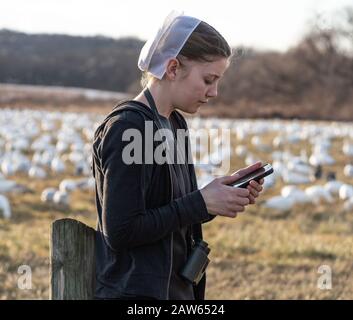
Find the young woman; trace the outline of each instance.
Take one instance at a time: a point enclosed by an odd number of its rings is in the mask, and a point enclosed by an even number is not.
[[[179,150],[173,140],[177,138],[177,130],[187,130],[187,125],[183,117],[177,110],[192,114],[202,105],[217,96],[217,86],[230,62],[231,49],[222,36],[210,25],[193,17],[172,14],[168,16],[156,35],[146,43],[141,52],[138,65],[144,73],[143,80],[144,90],[132,100],[122,103],[113,110],[97,130],[93,147],[93,171],[96,181],[96,200],[98,215],[96,245],[96,285],[95,298],[100,299],[180,299],[203,300],[205,295],[205,274],[197,281],[187,280],[181,272],[188,262],[193,249],[202,239],[201,224],[210,221],[217,215],[233,218],[249,204],[253,204],[261,191],[263,180],[258,183],[253,180],[247,189],[234,188],[227,185],[261,166],[261,162],[237,171],[234,175],[217,178],[199,191],[193,164],[188,162],[190,151],[188,138],[183,150]],[[167,142],[165,153],[175,150],[175,154],[185,153],[184,162],[176,161],[174,157],[169,157],[169,161],[161,163],[155,157],[162,140]],[[146,140],[148,127],[146,123],[152,123],[153,135],[164,128],[173,134],[158,142]],[[135,150],[133,155],[126,151],[131,141],[125,137],[131,137],[132,132],[141,132],[141,139],[137,139],[142,150]],[[134,157],[143,161],[132,161],[128,156]]]

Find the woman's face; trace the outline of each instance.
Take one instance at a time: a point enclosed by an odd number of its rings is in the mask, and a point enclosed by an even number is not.
[[[209,101],[209,99],[217,97],[218,84],[229,65],[229,60],[226,58],[220,58],[212,62],[183,61],[182,71],[178,73],[173,84],[172,93],[173,91],[173,106],[182,111],[189,113],[193,113],[197,112],[198,108]]]

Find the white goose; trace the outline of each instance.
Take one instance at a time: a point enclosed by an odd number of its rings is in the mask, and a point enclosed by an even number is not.
[[[29,169],[31,165],[31,162],[27,157],[20,153],[17,153],[14,159],[14,168],[15,172],[27,172]]]
[[[1,164],[1,169],[4,175],[6,176],[10,176],[15,174],[16,173],[15,166],[12,161],[8,160],[10,159],[5,159]]]
[[[349,164],[345,165],[345,166],[343,170],[345,176],[351,178],[353,178],[353,165]]]
[[[334,180],[332,181],[328,181],[324,186],[325,189],[330,192],[331,195],[337,195],[339,194],[339,190],[340,188],[344,183],[340,181]]]
[[[53,202],[55,192],[58,190],[54,188],[46,188],[46,190],[45,188],[41,194],[41,201],[47,203]]]
[[[346,184],[344,184],[340,187],[339,192],[339,197],[341,200],[345,200],[349,199],[353,197],[353,186]]]
[[[289,185],[284,187],[281,189],[281,195],[284,197],[290,197],[294,199],[296,203],[306,203],[311,202],[311,200],[307,194],[305,192],[293,185]]]
[[[67,142],[60,140],[59,140],[56,145],[56,151],[59,153],[63,153],[69,149],[69,144]]]
[[[247,148],[246,147],[242,145],[238,145],[235,149],[235,152],[238,157],[242,157],[242,158],[246,156],[247,152]]]
[[[251,140],[252,145],[254,145],[255,146],[257,150],[259,150],[263,152],[269,152],[272,148],[271,146],[264,143],[259,136],[253,136]]]
[[[316,152],[312,154],[309,159],[309,163],[314,166],[323,165],[331,165],[335,163],[335,161],[328,153],[324,152],[319,152],[321,153]]]
[[[248,153],[248,154],[245,159],[245,161],[244,159],[246,165],[248,166],[252,164],[253,164],[259,160],[260,159],[254,158],[256,157],[252,154]]]
[[[287,170],[287,169],[284,163],[279,160],[274,160],[272,163],[272,164],[274,171],[272,175],[272,176],[276,176],[274,177],[278,178],[282,177],[282,173]]]
[[[248,133],[244,128],[240,127],[239,127],[237,128],[236,129],[236,135],[238,140],[241,141],[245,140],[246,137],[247,139]]]
[[[93,141],[94,137],[94,132],[95,132],[92,128],[88,127],[87,127],[83,129],[82,132],[85,137],[88,141]]]
[[[0,179],[0,193],[5,193],[13,191],[16,189],[17,183],[14,181],[2,179]]]
[[[83,161],[75,164],[75,175],[87,176],[91,173],[89,165],[85,162]]]
[[[22,151],[24,150],[28,150],[28,149],[30,145],[29,140],[25,138],[21,137],[15,140],[10,142],[9,149]]]
[[[46,118],[45,120],[43,120],[41,124],[41,128],[43,131],[52,132],[56,129],[56,125],[52,121],[48,121]]]
[[[344,154],[348,156],[353,156],[353,144],[351,144],[347,141],[345,141],[342,148]]]
[[[311,175],[315,172],[313,172],[313,168],[309,165],[305,163],[299,158],[293,158],[293,159],[289,161],[287,165],[288,169],[297,173],[307,175]]]
[[[69,193],[58,190],[59,191],[56,191],[53,197],[53,202],[58,205],[68,206],[70,200]]]
[[[35,151],[32,157],[32,163],[35,165],[41,165],[41,163],[42,155],[40,151]]]
[[[277,136],[274,138],[272,143],[275,148],[279,148],[279,147],[283,146],[286,141],[286,139],[282,136],[278,135],[280,136]]]
[[[283,181],[288,184],[307,184],[312,182],[312,178],[309,176],[299,173],[293,171],[285,170],[284,169],[282,176]]]
[[[73,151],[68,154],[68,160],[72,162],[74,164],[78,162],[84,161],[84,156],[82,152],[77,151]]]
[[[332,203],[333,201],[333,199],[329,191],[322,186],[316,185],[315,185],[305,189],[305,192],[310,199],[311,199],[312,203],[317,204],[318,204],[323,200],[329,202],[327,203]]]
[[[95,179],[92,177],[88,178],[85,178],[79,181],[77,185],[78,188],[82,190],[89,190],[94,191],[95,189]]]
[[[276,182],[276,176],[273,174],[270,175],[264,178],[264,182],[263,186],[264,190],[269,189],[275,186]]]
[[[291,197],[275,196],[269,199],[264,203],[264,207],[272,209],[280,210],[281,211],[285,211],[289,210],[294,206],[295,202],[295,200]]]
[[[62,173],[66,170],[64,162],[57,156],[51,162],[51,168],[53,172],[58,173]]]
[[[47,175],[45,171],[45,170],[40,167],[36,166],[32,166],[29,170],[28,172],[28,176],[32,178],[40,179],[44,179],[48,176]]]
[[[49,145],[48,148],[44,151],[43,151],[41,159],[41,165],[49,167],[51,164],[51,163],[55,156],[55,150],[53,146],[51,144],[49,148]]]
[[[8,200],[5,196],[0,194],[0,211],[5,219],[10,219],[12,215],[9,201]]]
[[[51,142],[52,138],[49,134],[46,134],[41,136],[32,142],[31,149],[35,151],[42,151],[46,150],[48,146]]]
[[[262,142],[260,137],[258,136],[253,136],[251,139],[251,144],[256,147],[260,146],[263,142]]]
[[[79,188],[76,186],[78,185],[78,181],[73,180],[69,179],[63,179],[59,185],[59,191],[61,191],[63,193],[68,193],[73,191]]]
[[[344,210],[348,212],[353,212],[353,198],[351,198],[347,200],[344,204]]]

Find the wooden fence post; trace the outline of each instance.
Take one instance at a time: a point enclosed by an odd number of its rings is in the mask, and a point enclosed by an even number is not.
[[[95,230],[76,220],[72,219],[61,219],[53,222],[51,228],[50,251],[50,299],[57,300],[82,300],[93,299],[94,295],[95,277]]]

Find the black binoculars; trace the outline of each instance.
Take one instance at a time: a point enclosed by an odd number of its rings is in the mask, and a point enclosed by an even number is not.
[[[182,270],[181,269],[180,276],[194,285],[197,285],[202,278],[205,272],[206,268],[210,261],[208,258],[208,255],[210,251],[210,248],[208,248],[208,244],[202,240],[198,240],[200,241],[196,242],[192,250],[191,254]]]

